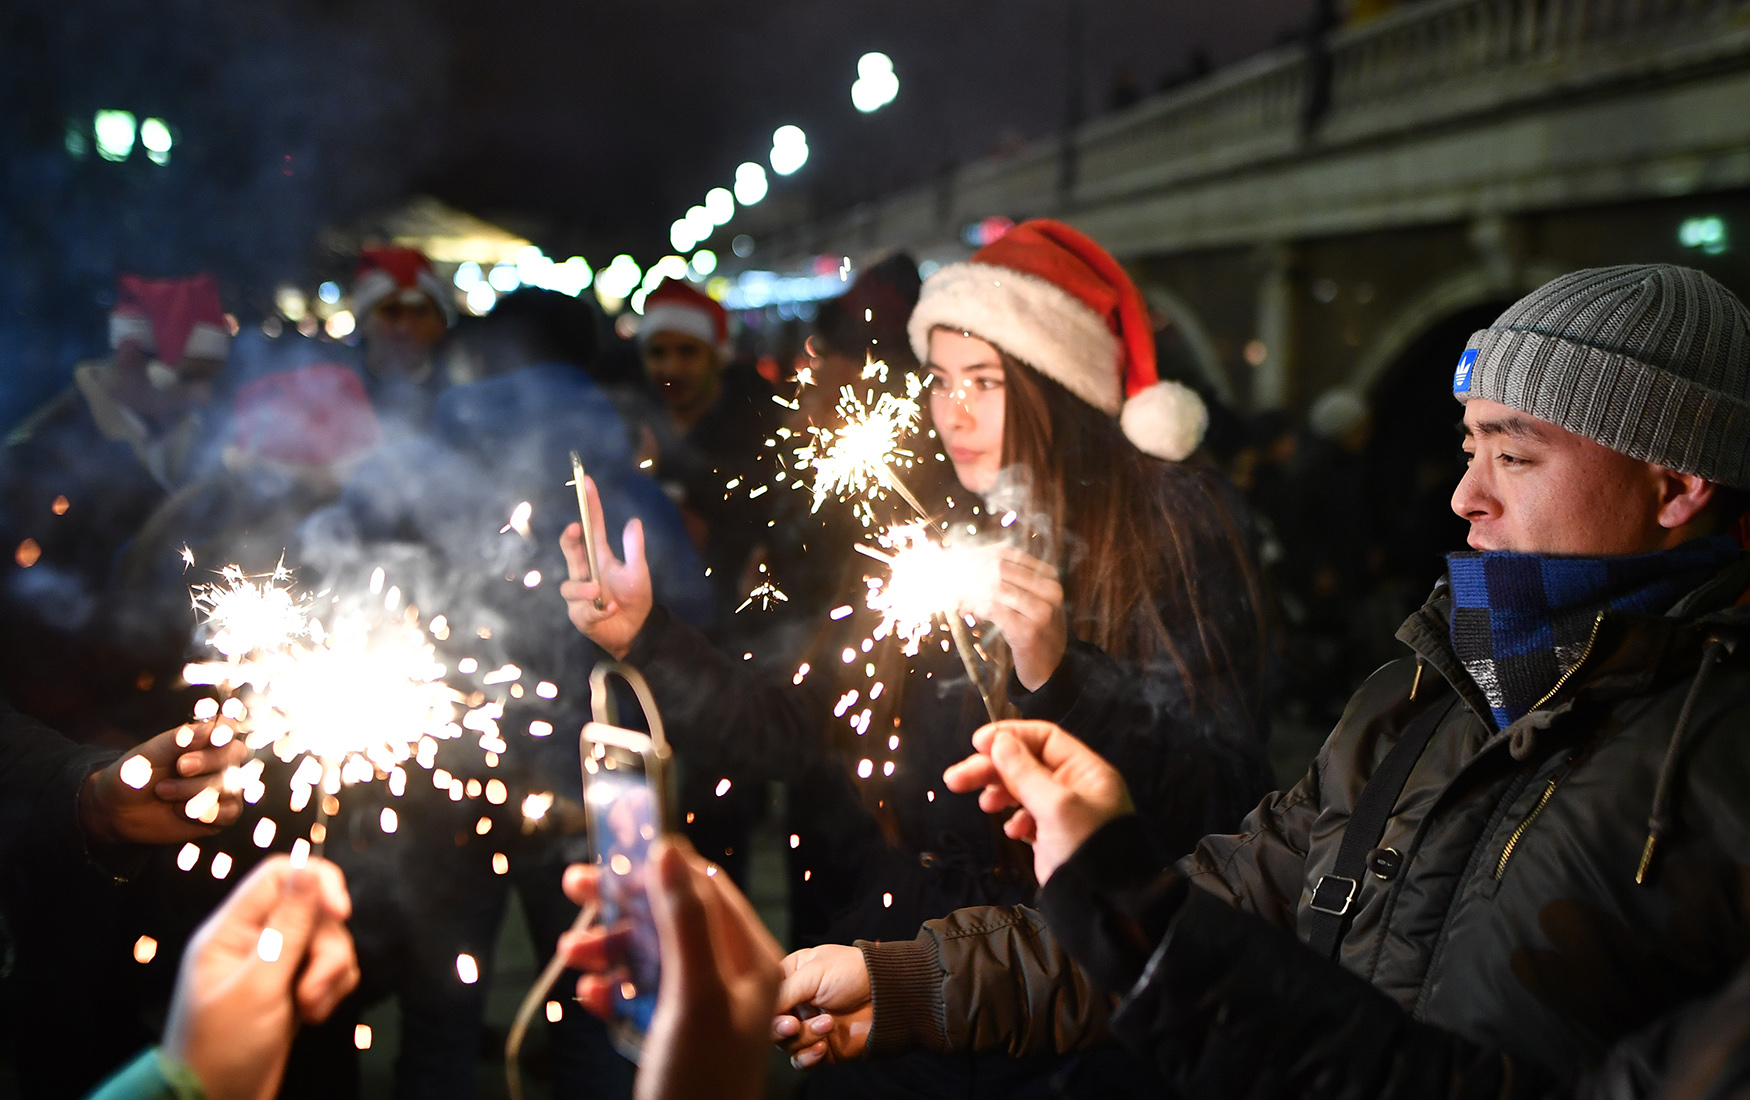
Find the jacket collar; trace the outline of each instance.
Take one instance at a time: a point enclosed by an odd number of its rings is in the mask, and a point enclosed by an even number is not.
[[[1615,698],[1647,691],[1670,663],[1666,657],[1678,657],[1671,674],[1693,675],[1694,659],[1690,649],[1699,650],[1707,635],[1724,631],[1750,634],[1750,603],[1739,604],[1740,597],[1750,594],[1750,554],[1745,554],[1682,598],[1663,616],[1607,611],[1600,620],[1591,653],[1571,685],[1560,693],[1570,699],[1580,693]],[[1486,726],[1493,725],[1488,701],[1452,650],[1449,631],[1450,591],[1443,575],[1423,607],[1410,615],[1395,636],[1415,651],[1419,659],[1439,673]]]

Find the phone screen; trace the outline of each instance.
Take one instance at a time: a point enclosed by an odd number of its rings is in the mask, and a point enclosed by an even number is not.
[[[646,888],[650,848],[661,832],[660,800],[646,772],[642,756],[623,748],[599,743],[584,757],[587,808],[592,849],[601,868],[599,891],[600,921],[607,934],[607,950],[615,982],[610,1009],[617,1019],[632,1025],[640,1036],[648,1029],[655,1007],[660,977],[659,941]]]

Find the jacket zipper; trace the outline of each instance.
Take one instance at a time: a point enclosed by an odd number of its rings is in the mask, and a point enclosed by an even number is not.
[[[1547,805],[1559,782],[1558,777],[1550,779],[1531,810],[1510,835],[1503,849],[1494,872],[1494,879],[1500,881],[1523,836]],[[1599,612],[1595,618],[1591,633],[1579,659],[1562,674],[1552,689],[1533,705],[1532,710],[1540,708],[1558,693],[1580,669],[1590,657],[1605,617],[1605,612]]]
[[[1592,652],[1605,617],[1605,612],[1599,611],[1596,616],[1590,635],[1579,659],[1563,672],[1554,686],[1529,709],[1533,710],[1539,709],[1559,692],[1579,670],[1589,658]]]
[[[1504,847],[1494,872],[1494,878],[1498,881],[1502,878],[1509,862],[1523,836],[1551,799],[1559,780],[1553,777],[1546,784],[1544,789],[1530,812],[1511,833]]]

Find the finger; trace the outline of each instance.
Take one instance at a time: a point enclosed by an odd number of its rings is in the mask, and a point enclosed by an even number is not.
[[[586,552],[583,543],[581,522],[573,522],[565,527],[560,536],[560,546],[567,565],[568,575],[571,581],[578,581],[588,576]]]
[[[599,533],[607,531],[603,508],[598,488],[593,478],[585,477],[590,509],[592,532]],[[604,569],[621,563],[614,556],[610,547],[606,546],[603,540],[598,538],[596,547],[598,562]]]
[[[622,535],[623,549],[626,556],[624,564],[629,567],[638,575],[648,574],[648,567],[645,551],[645,537],[641,519],[634,518],[627,523]]]
[[[1005,587],[1043,599],[1047,599],[1053,589],[1062,590],[1055,579],[1018,563],[1004,561],[999,565],[998,574],[1000,582],[999,589]]]
[[[353,942],[344,924],[324,918],[318,923],[307,953],[307,962],[297,981],[296,1000],[301,1018],[308,1023],[316,1024],[325,1020],[358,983],[359,971]]]
[[[569,900],[581,907],[598,900],[599,868],[591,864],[575,863],[566,867],[562,877],[562,891]]]
[[[1063,732],[1055,723],[1042,720],[1014,719],[1004,719],[986,725],[974,734],[974,746],[988,756],[998,733],[1007,732],[1014,736],[1030,751],[1036,755],[1043,756],[1046,744],[1054,732]]]
[[[216,829],[222,828],[230,825],[237,820],[241,813],[242,802],[240,794],[236,792],[221,793],[216,815],[210,824]]]
[[[780,1014],[773,1018],[771,1035],[773,1043],[782,1044],[785,1040],[802,1035],[802,1022],[797,1017],[786,1014]]]
[[[181,805],[203,790],[211,788],[219,789],[221,809],[227,799],[235,801],[238,792],[227,792],[223,791],[222,776],[209,774],[193,778],[163,779],[153,786],[153,794],[161,800]]]
[[[317,875],[325,918],[344,924],[352,917],[352,907],[344,873],[339,866],[328,860],[318,857],[308,861],[307,866]]]
[[[795,1034],[774,1040],[775,1044],[794,1059],[803,1052],[821,1046],[823,1042],[823,1037],[799,1025],[799,1030]],[[787,1016],[785,1019],[794,1019]]]
[[[1044,600],[1025,589],[1016,588],[1011,584],[991,594],[994,612],[1007,612],[1028,624],[1041,624],[1050,623],[1058,610]]]
[[[256,965],[272,968],[289,988],[294,977],[304,964],[322,909],[321,887],[318,875],[307,868],[295,869],[288,867],[280,882],[279,898],[263,923],[257,938]]]
[[[820,1041],[792,1056],[792,1065],[798,1069],[808,1069],[821,1062],[827,1054],[827,1043]]]
[[[586,1010],[596,1017],[606,1020],[611,1017],[612,988],[615,983],[604,977],[587,974],[579,978],[576,991],[576,999]]]
[[[948,789],[956,793],[969,793],[1001,782],[1000,776],[988,755],[978,754],[966,758],[945,770],[943,780]]]
[[[817,964],[805,963],[783,977],[775,998],[775,1011],[779,1013],[789,1013],[799,1006],[813,1003],[820,995],[820,986],[825,971]]]
[[[572,613],[582,612],[593,622],[610,618],[619,610],[611,595],[605,595],[602,586],[593,581],[567,581],[561,583],[560,594],[567,602]],[[599,595],[604,598],[604,606],[598,610],[593,603]]]
[[[649,891],[658,932],[665,976],[672,971],[681,982],[710,971],[713,946],[706,901],[695,883],[695,877],[702,877],[688,862],[682,849],[665,837],[652,847],[651,862],[656,878],[655,889]]]
[[[155,772],[170,772],[178,755],[188,750],[204,748],[210,743],[210,733],[215,722],[210,721],[190,722],[171,730],[164,731],[148,739],[136,748],[135,753],[144,757],[154,766]]]
[[[292,871],[289,857],[277,854],[268,857],[255,867],[230,893],[210,917],[203,928],[224,928],[234,930],[241,936],[247,934],[251,940],[265,926],[280,901],[283,881]]]
[[[202,776],[222,772],[225,768],[239,766],[248,756],[248,750],[241,741],[234,740],[221,747],[187,751],[175,757],[173,770],[176,775],[183,777]]]
[[[566,968],[590,972],[603,972],[611,966],[608,956],[608,935],[599,929],[564,933],[559,939],[557,953],[564,959]]]
[[[991,758],[1002,778],[1002,785],[1024,806],[1044,806],[1061,796],[1063,788],[1023,741],[1008,729],[998,732],[992,746]]]
[[[972,736],[972,744],[976,753],[983,754],[988,754],[991,741],[994,737],[997,727],[996,723],[990,723],[977,729]]]
[[[724,951],[732,974],[745,975],[757,969],[768,970],[773,977],[779,974],[782,951],[747,899],[726,874],[720,873],[707,879],[717,890],[722,917],[719,922]]]
[[[1037,822],[1026,809],[1022,808],[1018,810],[1003,823],[1004,834],[1012,839],[1032,844],[1037,838]]]
[[[988,814],[999,814],[1020,804],[1006,788],[999,785],[984,788],[979,794],[978,803],[981,810]]]

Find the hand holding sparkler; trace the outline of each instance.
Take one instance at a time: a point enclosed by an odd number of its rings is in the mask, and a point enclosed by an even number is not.
[[[195,934],[183,959],[164,1036],[164,1051],[193,1069],[211,1100],[270,1100],[276,1093],[299,1022],[320,1023],[357,984],[359,972],[352,942],[345,925],[352,911],[343,875],[335,865],[313,858],[305,869],[294,869],[285,856],[271,856],[254,870]]]
[[[943,775],[946,788],[957,793],[979,792],[979,808],[994,815],[1018,807],[1003,823],[1005,835],[1033,846],[1036,878],[1041,886],[1094,833],[1110,820],[1136,811],[1121,774],[1090,747],[1051,722],[1012,719],[987,725],[972,736],[975,754],[948,768]]]
[[[821,1063],[839,1063],[864,1058],[873,1020],[872,984],[862,951],[856,947],[827,944],[794,952],[782,961],[784,980],[777,997],[777,1015],[773,1021],[773,1041],[791,1055],[794,1067],[806,1069]],[[806,1016],[798,1011],[805,1006],[818,1010],[818,1015]]]
[[[237,819],[242,802],[238,790],[226,789],[226,772],[243,764],[249,752],[225,722],[196,722],[155,736],[101,770],[91,774],[80,791],[79,808],[81,825],[90,840],[101,843],[161,844],[183,842],[206,836]],[[185,810],[192,799],[206,790],[214,793],[202,799],[205,813],[192,819]]]
[[[1061,663],[1068,644],[1067,620],[1064,611],[1064,593],[1057,568],[1014,547],[1005,545],[996,551],[996,583],[975,591],[967,609],[979,618],[995,624],[1009,644],[1015,674],[1027,691],[1039,691]]]
[[[648,617],[654,602],[650,574],[644,551],[644,534],[640,519],[630,519],[622,535],[626,561],[620,561],[605,544],[598,548],[599,565],[592,569],[582,524],[570,524],[561,535],[561,547],[567,562],[570,579],[560,586],[573,625],[617,659],[623,658]],[[592,523],[597,531],[603,529],[603,514],[598,492],[592,478],[584,481]]]

